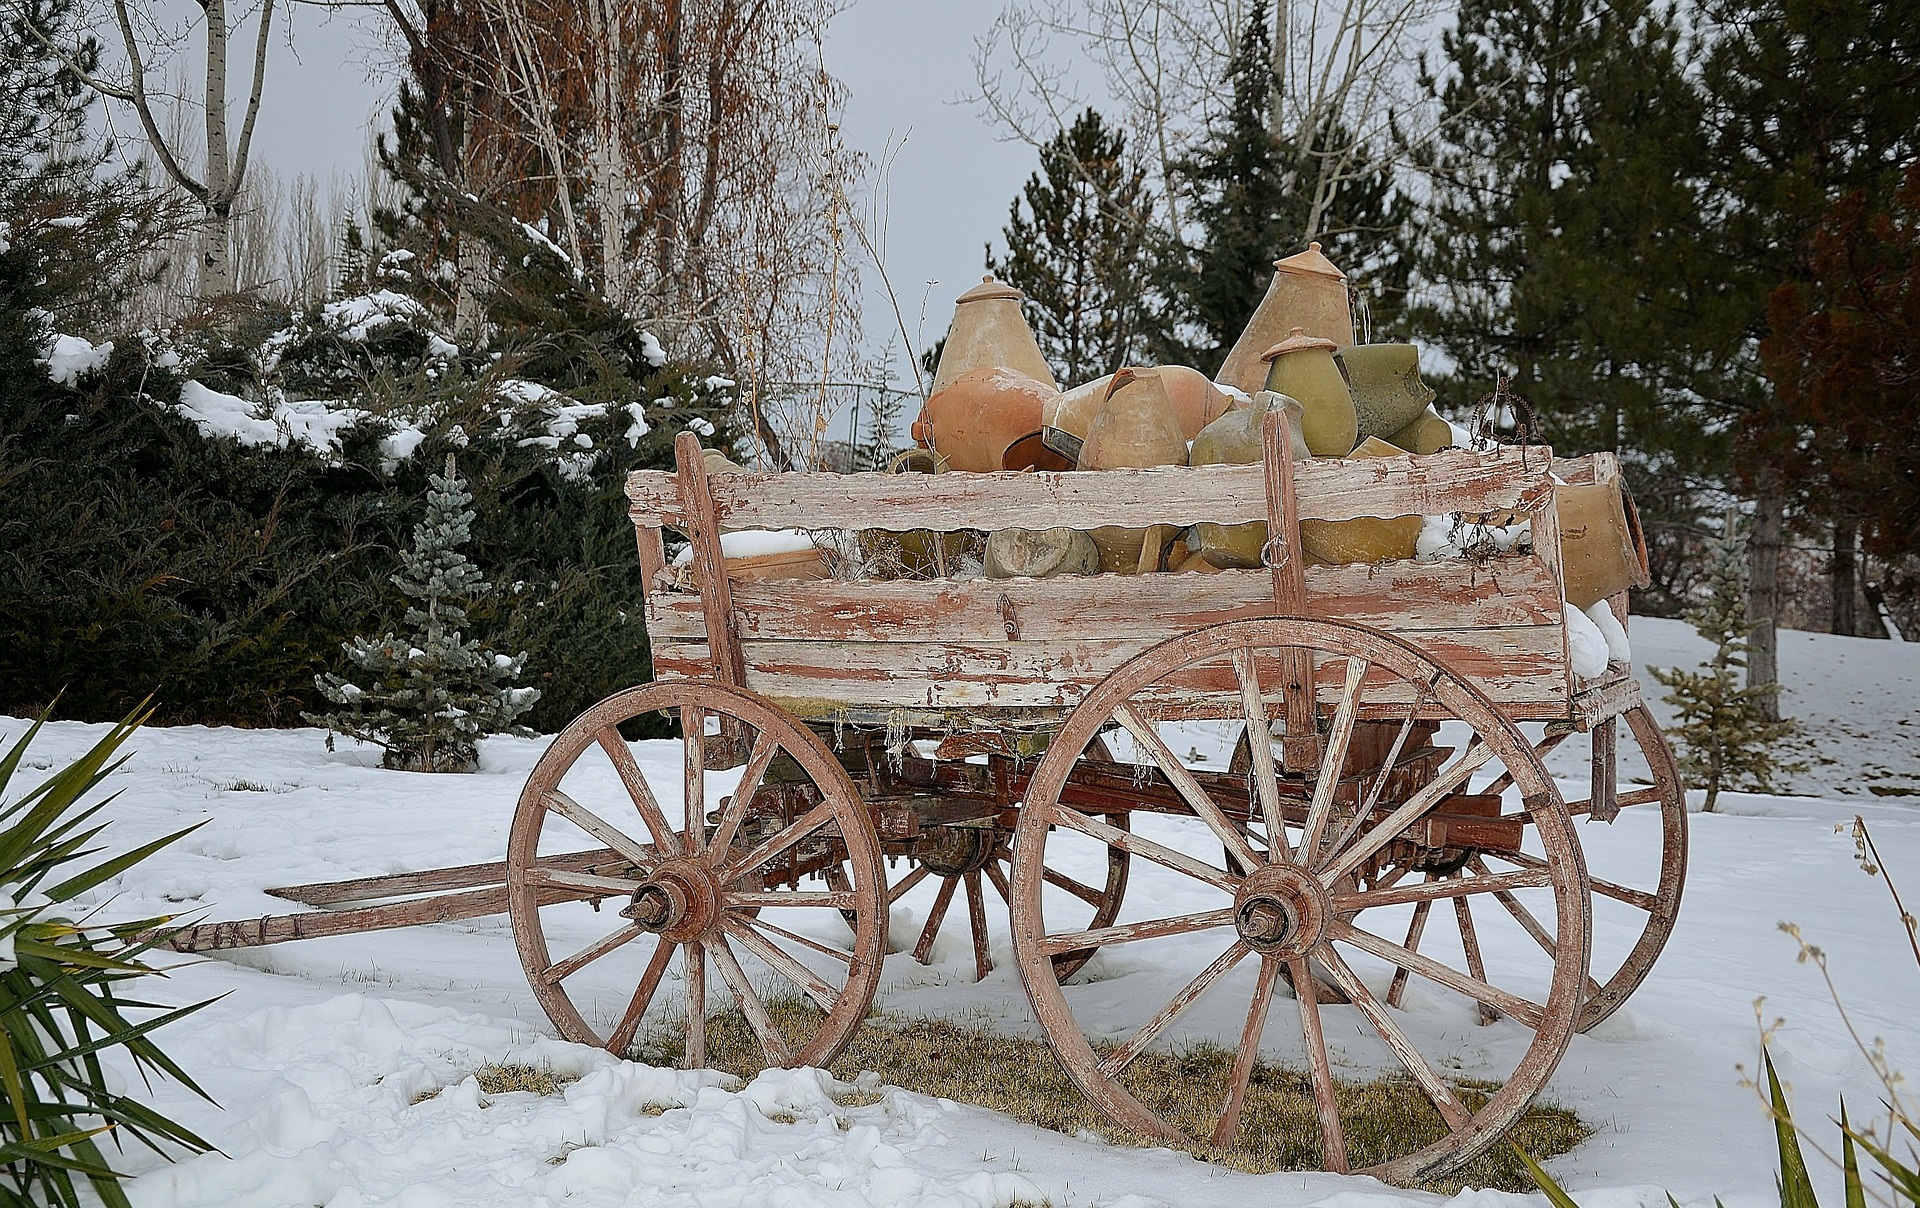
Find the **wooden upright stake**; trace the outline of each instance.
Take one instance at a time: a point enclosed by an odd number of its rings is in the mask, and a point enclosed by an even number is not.
[[[1309,615],[1299,525],[1299,511],[1293,483],[1290,428],[1284,411],[1270,408],[1263,422],[1263,453],[1269,536],[1264,550],[1273,578],[1274,615],[1301,617]],[[1289,650],[1282,653],[1281,666],[1284,684],[1286,733],[1281,742],[1283,767],[1291,773],[1319,767],[1322,751],[1317,729],[1313,662],[1310,652]]]

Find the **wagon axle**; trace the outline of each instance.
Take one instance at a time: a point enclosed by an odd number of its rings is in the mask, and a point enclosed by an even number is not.
[[[1260,954],[1290,958],[1306,956],[1321,940],[1332,911],[1327,893],[1315,877],[1294,865],[1267,865],[1246,878],[1235,895],[1234,927],[1243,943]]]

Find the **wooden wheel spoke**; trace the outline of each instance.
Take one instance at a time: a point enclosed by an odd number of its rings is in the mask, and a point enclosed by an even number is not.
[[[857,910],[861,904],[858,892],[844,891],[802,891],[764,890],[760,891],[728,891],[725,896],[727,906],[734,909],[755,907],[788,908],[827,908],[839,910]]]
[[[1543,760],[1576,731],[1571,725],[1550,725],[1543,739],[1533,747],[1535,758]],[[1482,794],[1491,796],[1501,794],[1513,784],[1512,771],[1506,770],[1492,782],[1481,790]]]
[[[1064,805],[1055,805],[1053,821],[1096,838],[1106,841],[1109,845],[1183,873],[1229,893],[1235,892],[1240,879],[1182,853],[1128,831],[1124,831],[1092,818]],[[1245,846],[1236,833],[1235,840]]]
[[[1469,902],[1463,897],[1454,897],[1453,902],[1458,930],[1469,975],[1483,983],[1487,982],[1484,963]],[[1477,1004],[1479,1020],[1483,1026],[1493,1023],[1497,1017],[1497,1012],[1483,1001]],[[1456,873],[1454,879],[1463,879]]]
[[[673,831],[625,740],[614,726],[608,726],[596,732],[596,741],[609,758],[641,817],[658,846],[671,855],[681,854],[680,838]]]
[[[976,870],[965,874],[964,878],[976,970],[976,980],[984,980],[993,967],[990,959],[984,897],[980,872]]]
[[[1663,802],[1664,797],[1663,791],[1655,786],[1618,794],[1614,805],[1622,809],[1632,806]],[[1592,798],[1587,798],[1569,804],[1569,813],[1576,816],[1590,814],[1592,810]]]
[[[705,736],[706,710],[696,705],[682,705],[680,712],[683,740],[683,809],[687,850],[691,853],[700,851],[705,845]]]
[[[609,1038],[608,1048],[617,1055],[624,1055],[630,1046],[644,1015],[654,996],[675,949],[674,945],[661,940],[657,946],[626,1009]]]
[[[1653,894],[1589,875],[1589,883],[1595,893],[1623,902],[1650,913],[1657,911],[1660,907],[1657,897]],[[1510,851],[1493,850],[1486,853],[1494,858],[1524,868],[1539,870],[1544,873],[1549,867],[1546,861],[1530,853]]]
[[[1301,843],[1301,863],[1309,867],[1313,866],[1327,824],[1356,719],[1362,685],[1370,668],[1368,660],[1351,655],[1346,661],[1343,693],[1329,730],[1326,746],[1319,768]]]
[[[1307,958],[1293,958],[1288,964],[1300,1011],[1303,1038],[1308,1057],[1321,1136],[1323,1160],[1329,1170],[1343,1174],[1351,1168],[1339,1114],[1318,1004],[1317,978]]]
[[[732,883],[749,871],[763,865],[773,857],[782,853],[816,830],[835,820],[839,804],[830,798],[821,802],[791,824],[744,855],[728,862],[716,872],[716,878],[722,885]]]
[[[913,951],[915,961],[924,965],[929,963],[932,948],[958,885],[958,878],[943,878],[925,925]]]
[[[822,1011],[831,1012],[838,997],[838,991],[799,961],[756,932],[748,920],[729,918],[722,923],[728,935],[808,996]]]
[[[1061,889],[1097,908],[1103,904],[1106,896],[1102,891],[1051,869],[1044,869],[1042,875],[1045,882]]]
[[[1251,951],[1244,943],[1236,939],[1232,946],[1184,987],[1124,1043],[1101,1060],[1100,1071],[1108,1077],[1116,1077],[1165,1029]]]
[[[1433,899],[1422,899],[1416,903],[1403,946],[1416,953],[1422,939],[1425,925],[1433,903]],[[1400,1007],[1410,975],[1404,966],[1396,966],[1386,999],[1386,1005],[1395,1008]],[[1427,881],[1433,883],[1430,876]]]
[[[725,925],[730,926],[737,922],[751,927],[755,932],[777,936],[850,966],[853,960],[852,954],[778,926],[760,917],[741,917],[731,920]]]
[[[989,862],[983,869],[987,878],[1006,905],[1010,908],[1012,903],[1011,887],[1006,873],[997,862]]]
[[[1460,760],[1445,770],[1360,838],[1341,851],[1332,854],[1332,862],[1318,872],[1323,884],[1331,886],[1401,834],[1414,822],[1470,778],[1472,774],[1493,756],[1492,746],[1477,739]]]
[[[891,906],[928,876],[931,872],[924,864],[914,866],[904,878],[889,889],[886,896],[887,905]]]
[[[1217,837],[1248,874],[1262,864],[1238,827],[1229,820],[1160,736],[1154,724],[1130,704],[1123,703],[1115,710],[1115,716],[1147,751],[1163,774],[1198,817]]]
[[[1234,914],[1232,907],[1216,910],[1097,928],[1049,934],[1041,942],[1042,950],[1050,955],[1087,950],[1109,945],[1195,932],[1233,924]]]
[[[1451,898],[1457,899],[1480,893],[1502,894],[1514,889],[1540,887],[1552,884],[1550,875],[1543,869],[1500,874],[1487,874],[1479,877],[1427,881],[1422,884],[1371,889],[1359,892],[1331,895],[1332,908],[1340,914],[1376,907]]]
[[[758,1040],[764,1056],[772,1066],[790,1065],[792,1055],[787,1043],[739,964],[724,936],[716,936],[710,947],[715,964]]]
[[[1232,660],[1241,691],[1246,737],[1261,813],[1269,839],[1269,861],[1282,861],[1292,858],[1282,815],[1277,774],[1269,733],[1269,724],[1256,661],[1250,649],[1242,647],[1233,651]]]
[[[684,955],[683,970],[685,981],[687,1021],[687,1035],[683,1068],[698,1069],[706,1067],[706,948],[700,941],[692,941],[683,946]]]
[[[1328,970],[1334,981],[1362,1012],[1426,1093],[1450,1128],[1456,1131],[1464,1129],[1471,1122],[1472,1114],[1396,1024],[1386,1010],[1335,950],[1325,947],[1323,955]]]
[[[1454,990],[1467,997],[1506,1013],[1530,1027],[1538,1028],[1545,1019],[1545,1009],[1540,1005],[1492,985],[1482,978],[1461,973],[1450,966],[1386,939],[1361,930],[1346,922],[1336,921],[1331,928],[1332,937]]]
[[[723,857],[729,848],[771,762],[780,747],[777,741],[768,733],[761,733],[757,737],[738,784],[724,809],[718,826],[712,838],[712,848],[717,857]]]
[[[1372,815],[1392,774],[1420,712],[1431,699],[1434,680],[1422,684],[1408,710],[1366,797],[1344,830],[1329,848],[1329,852],[1338,852],[1350,844]]]
[[[550,789],[544,794],[543,802],[550,811],[559,815],[635,864],[647,865],[655,863],[660,857],[659,851],[637,841],[616,826],[595,814],[559,789]]]
[[[641,928],[629,923],[581,949],[572,955],[547,967],[539,976],[548,985],[554,984],[646,933]]]
[[[1247,1090],[1258,1056],[1259,1042],[1264,1029],[1281,962],[1276,958],[1263,958],[1254,995],[1229,1077],[1227,1102],[1217,1123],[1212,1139],[1215,1146],[1224,1148],[1230,1146],[1237,1132]]]

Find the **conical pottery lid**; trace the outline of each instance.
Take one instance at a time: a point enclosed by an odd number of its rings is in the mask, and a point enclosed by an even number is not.
[[[989,273],[983,279],[982,283],[965,292],[956,299],[956,305],[991,299],[1012,299],[1020,301],[1026,300],[1024,293],[1012,285],[999,281]]]
[[[1345,276],[1322,252],[1322,245],[1316,241],[1311,243],[1306,251],[1274,261],[1275,269],[1284,272],[1323,276],[1341,281],[1345,281]]]
[[[1269,362],[1283,355],[1307,349],[1321,349],[1332,351],[1338,347],[1334,341],[1318,337],[1306,335],[1303,328],[1296,326],[1291,329],[1288,338],[1272,346],[1262,354],[1262,361]]]

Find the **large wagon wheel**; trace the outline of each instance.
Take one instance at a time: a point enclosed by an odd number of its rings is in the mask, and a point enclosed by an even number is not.
[[[995,828],[941,827],[931,849],[917,856],[914,867],[888,891],[889,906],[932,875],[942,880],[911,955],[922,965],[930,963],[933,945],[960,889],[964,888],[977,980],[983,980],[993,968],[989,953],[983,881],[995,891],[1006,908],[1011,910],[1012,833]],[[1101,867],[1085,881],[1055,868],[1045,872],[1046,883],[1066,896],[1060,901],[1063,911],[1078,911],[1075,923],[1083,929],[1100,929],[1113,923],[1122,907],[1131,855],[1122,848],[1109,848]],[[1056,977],[1065,982],[1093,958],[1094,948],[1053,954]],[[1087,759],[1110,763],[1113,759],[1103,739],[1097,735],[1083,752]],[[1092,815],[1123,832],[1130,828],[1128,811],[1116,810]],[[1067,906],[1067,898],[1079,901],[1080,908]]]
[[[564,1038],[628,1053],[670,970],[677,964],[686,1017],[683,1067],[706,1065],[709,960],[757,1038],[765,1065],[825,1066],[840,1052],[868,1011],[879,977],[885,928],[884,877],[873,825],[847,773],[815,734],[754,693],[700,679],[655,682],[614,694],[589,709],[558,734],[529,777],[515,813],[507,857],[511,919],[519,952],[535,996]],[[676,716],[683,729],[684,758],[668,770],[638,758],[617,729],[622,722],[657,710]],[[778,813],[754,803],[770,765],[779,762],[802,773],[777,785]],[[746,754],[735,784],[728,787],[710,765],[738,762]],[[720,735],[745,735],[731,760]],[[762,996],[768,986],[788,993],[778,1000]],[[613,921],[597,912],[611,902]]]
[[[1402,640],[1354,624],[1278,618],[1222,624],[1161,644],[1122,664],[1077,707],[1032,778],[1014,845],[1014,947],[1036,1016],[1075,1082],[1116,1124],[1177,1143],[1231,1145],[1241,1129],[1270,1011],[1282,977],[1297,989],[1299,1053],[1310,1074],[1324,1167],[1407,1181],[1457,1167],[1481,1153],[1518,1119],[1552,1072],[1572,1036],[1586,978],[1590,916],[1584,867],[1567,807],[1526,740],[1479,690]],[[1155,717],[1202,690],[1236,703],[1241,719],[1266,725],[1286,667],[1313,659],[1323,700],[1334,703],[1322,739],[1321,770],[1340,767],[1356,720],[1398,717],[1409,732],[1417,714],[1457,719],[1470,735],[1421,783],[1381,798],[1385,780],[1361,786],[1371,808],[1339,807],[1338,777],[1315,774],[1310,791],[1289,805],[1269,746],[1254,744],[1252,785],[1239,822],[1188,771],[1159,735]],[[1406,880],[1408,865],[1475,772],[1484,767],[1511,773],[1545,856],[1542,866],[1484,878],[1443,868],[1419,883]],[[1198,821],[1168,821],[1144,834],[1118,833],[1060,802],[1067,769],[1092,736],[1112,720],[1130,730],[1140,759],[1170,783]],[[1069,843],[1118,846],[1179,876],[1151,895],[1148,916],[1089,933],[1053,925],[1040,889],[1051,851]],[[1140,1004],[1133,1031],[1115,1030],[1112,986],[1095,1009],[1102,1037],[1124,1037],[1096,1050],[1051,966],[1054,951],[1163,940],[1161,956],[1197,968],[1203,955],[1215,958],[1175,992],[1124,996]],[[1405,1150],[1350,1148],[1330,1053],[1354,1060],[1364,1051],[1410,1076],[1435,1112],[1425,1135],[1370,1145],[1404,1144]],[[1172,1040],[1171,1025],[1205,998],[1201,1035],[1232,1029],[1238,1043],[1217,1098],[1201,1108],[1136,1061],[1150,1046]],[[1465,908],[1473,897],[1516,892],[1543,912],[1553,951],[1516,947],[1483,952]],[[1455,907],[1461,920],[1456,951],[1405,933],[1435,905]],[[1460,1072],[1482,1084],[1470,1090],[1442,1075],[1487,1019],[1502,1020]],[[1395,1008],[1409,976],[1422,978],[1420,1001]],[[1323,1003],[1319,978],[1327,978],[1352,1005]]]

